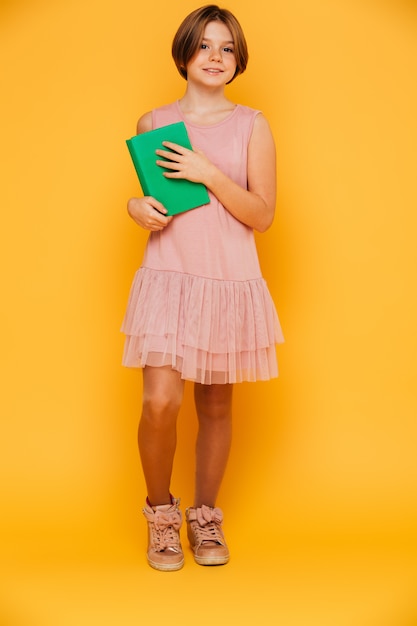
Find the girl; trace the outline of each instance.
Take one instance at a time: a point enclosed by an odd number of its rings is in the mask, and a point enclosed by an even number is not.
[[[225,96],[225,86],[245,70],[248,58],[245,38],[237,19],[230,12],[215,5],[207,5],[192,12],[181,24],[173,40],[172,55],[178,70],[187,83],[183,98],[145,114],[138,121],[137,134],[182,120],[187,126],[193,151],[166,141],[156,153],[156,164],[167,168],[165,176],[203,183],[209,191],[210,204],[172,217],[167,216],[165,207],[153,197],[131,198],[128,203],[128,213],[137,224],[150,232],[142,266],[135,276],[122,329],[126,336],[123,364],[143,368],[143,404],[138,436],[139,448],[148,494],[144,511],[149,530],[148,563],[157,570],[172,571],[182,567],[184,560],[180,539],[182,518],[178,500],[170,494],[170,485],[176,442],[176,422],[182,399],[185,379],[193,381],[195,403],[199,426],[196,447],[195,500],[186,513],[188,539],[197,563],[203,565],[226,564],[229,559],[229,552],[222,530],[222,511],[215,505],[230,450],[232,426],[232,389],[235,382],[268,379],[277,375],[275,344],[283,340],[275,307],[260,271],[253,231],[263,232],[271,226],[274,215],[276,192],[275,146],[268,123],[259,111],[233,103]]]

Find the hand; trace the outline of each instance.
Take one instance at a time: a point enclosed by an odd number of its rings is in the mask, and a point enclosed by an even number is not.
[[[168,178],[173,178],[186,179],[195,182],[200,182],[209,186],[208,183],[212,174],[216,168],[210,160],[199,150],[190,150],[177,144],[166,141],[162,144],[171,150],[165,150],[159,149],[155,151],[157,155],[168,159],[168,161],[162,160],[156,160],[157,165],[167,169],[168,171],[164,172],[164,176]]]
[[[167,216],[166,214],[167,210],[161,203],[151,196],[146,196],[139,198],[131,198],[128,202],[127,209],[130,216],[138,225],[147,230],[152,231],[161,231],[167,226],[172,219],[172,216]]]

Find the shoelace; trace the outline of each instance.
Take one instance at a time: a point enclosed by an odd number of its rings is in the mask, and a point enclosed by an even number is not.
[[[145,516],[151,524],[150,525],[152,537],[152,542],[156,551],[160,552],[169,549],[179,552],[180,550],[180,541],[178,532],[181,526],[181,514],[177,511],[167,513],[159,511],[153,512],[152,514],[145,511]]]
[[[195,509],[191,507],[188,511],[188,517],[189,521],[192,525],[193,531],[196,537],[198,546],[205,542],[213,542],[221,545],[225,545],[221,529],[221,525],[223,520],[223,514],[220,508],[211,508],[203,504],[202,506]]]
[[[224,541],[222,535],[219,525],[214,522],[210,522],[204,526],[200,526],[198,522],[193,524],[193,530],[196,536],[199,545],[206,541],[214,542],[224,546]]]

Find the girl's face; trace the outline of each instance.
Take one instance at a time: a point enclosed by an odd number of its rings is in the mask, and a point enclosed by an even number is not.
[[[189,62],[187,66],[187,81],[204,85],[223,86],[233,78],[236,70],[236,61],[234,51],[234,44],[231,32],[223,22],[219,21],[213,21],[208,23],[205,29],[201,46]]]

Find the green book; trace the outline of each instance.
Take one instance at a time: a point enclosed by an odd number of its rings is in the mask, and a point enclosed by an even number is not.
[[[155,154],[156,149],[169,150],[162,145],[162,141],[170,141],[192,150],[192,148],[184,122],[178,122],[143,133],[126,140],[127,145],[143,191],[144,195],[152,196],[164,205],[170,215],[181,213],[209,203],[210,201],[206,187],[201,183],[192,182],[185,179],[174,179],[166,178],[163,174],[164,168],[155,164],[156,160],[161,158]]]

